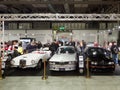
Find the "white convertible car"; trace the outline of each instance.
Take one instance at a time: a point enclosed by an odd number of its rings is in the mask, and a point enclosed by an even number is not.
[[[49,48],[45,48],[35,51],[32,52],[27,54],[21,55],[12,59],[11,63],[11,67],[27,68],[37,68],[37,69],[41,68],[42,64],[43,61],[44,63],[44,60],[48,60],[51,56],[51,50],[50,52]]]
[[[53,55],[49,61],[49,64],[50,68],[48,68],[52,71],[67,71],[76,70],[77,62],[77,54],[74,47],[72,46],[62,46],[58,48],[57,52]]]

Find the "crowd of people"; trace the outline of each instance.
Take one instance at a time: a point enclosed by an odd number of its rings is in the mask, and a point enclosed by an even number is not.
[[[5,50],[5,51],[9,50],[7,51],[13,51],[13,55],[12,53],[13,58],[22,54],[29,53],[33,51],[41,48],[42,47],[47,47],[45,46],[50,47],[48,48],[52,51],[52,55],[54,54],[59,46],[68,45],[72,46],[77,47],[78,50],[82,53],[83,53],[85,48],[86,48],[86,42],[83,40],[82,40],[79,42],[72,41],[72,40],[68,42],[69,41],[64,42],[64,43],[61,41],[53,40],[53,42],[44,44],[44,46],[40,41],[36,42],[37,41],[33,40],[29,43],[25,45],[27,46],[23,45],[23,43],[21,42],[19,42],[16,40],[12,41],[9,41],[4,43],[4,49],[3,47],[3,43],[1,43],[1,48]],[[118,42],[105,42],[102,47],[106,49],[111,51],[112,53],[113,60],[114,60],[117,65],[118,63],[118,55],[119,51],[120,51],[118,46],[117,43]],[[100,45],[96,42],[94,42],[94,45],[95,47],[102,46]],[[2,55],[2,51],[1,49],[1,53]]]
[[[119,65],[119,54],[120,48],[117,43],[116,41],[112,41],[110,42],[104,42],[104,48],[110,51],[111,51],[112,55],[112,57],[116,65]]]

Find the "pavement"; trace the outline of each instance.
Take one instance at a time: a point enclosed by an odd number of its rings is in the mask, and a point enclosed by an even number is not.
[[[106,72],[107,73],[94,74],[92,73],[90,78],[86,78],[86,76],[82,75],[80,76],[76,71],[72,72],[56,72],[57,75],[51,75],[48,69],[47,70],[48,79],[44,80],[42,79],[43,71],[44,70],[36,71],[33,69],[28,69],[22,70],[24,69],[18,69],[11,71],[5,79],[0,80],[0,90],[120,90],[120,66],[116,66],[116,69],[114,73],[110,74]]]
[[[44,80],[43,81],[42,76],[17,76],[13,77],[6,77],[5,79],[1,80],[0,81],[0,90],[120,90],[120,77],[118,76],[91,76],[91,78],[87,78],[84,76],[49,76],[48,79]]]

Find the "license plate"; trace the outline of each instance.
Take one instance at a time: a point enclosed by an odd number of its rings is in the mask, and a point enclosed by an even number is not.
[[[59,71],[65,71],[65,68],[59,68]]]
[[[79,67],[82,68],[84,67],[84,62],[83,61],[79,61]]]

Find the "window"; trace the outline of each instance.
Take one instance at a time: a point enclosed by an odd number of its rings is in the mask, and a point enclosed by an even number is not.
[[[17,23],[8,23],[8,29],[11,30],[16,30],[17,28]]]
[[[32,23],[19,23],[19,29],[32,29]]]
[[[106,23],[99,23],[99,29],[103,30],[106,29]]]

